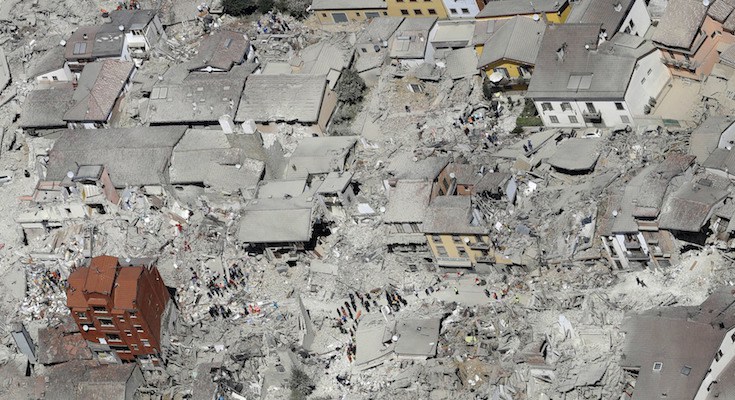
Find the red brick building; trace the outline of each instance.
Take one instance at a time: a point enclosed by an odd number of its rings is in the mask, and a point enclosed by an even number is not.
[[[92,259],[88,266],[80,267],[71,274],[68,280],[67,305],[83,336],[89,342],[95,343],[89,347],[98,352],[115,352],[121,360],[130,361],[137,357],[158,359],[160,352],[162,318],[166,318],[171,298],[156,267],[151,262],[147,265],[123,266],[118,258],[110,256],[99,256]]]

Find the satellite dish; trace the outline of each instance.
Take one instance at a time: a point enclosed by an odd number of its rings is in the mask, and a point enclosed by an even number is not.
[[[702,2],[705,7],[708,7],[710,5],[710,1],[708,0],[703,0]]]
[[[70,179],[74,178],[74,174],[75,175],[73,171],[68,171],[66,175]]]
[[[65,46],[67,42],[65,41],[67,40],[61,40],[59,44],[61,45],[59,46]]]
[[[125,29],[124,25],[119,25],[118,27],[119,31],[123,32]]]
[[[89,331],[89,329],[88,325],[83,325],[83,329],[85,332]]]
[[[590,49],[590,45],[589,44],[585,44],[585,49],[589,50]]]
[[[539,21],[540,19],[540,15],[538,14],[534,14],[533,16],[533,20],[535,21]]]

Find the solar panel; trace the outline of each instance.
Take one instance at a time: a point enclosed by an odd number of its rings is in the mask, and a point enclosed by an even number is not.
[[[582,76],[579,85],[579,89],[584,90],[589,89],[591,85],[592,79],[592,75],[590,74]]]
[[[567,87],[567,89],[572,90],[588,90],[591,86],[592,78],[592,74],[583,74],[585,75],[578,74],[570,75]]]
[[[73,54],[84,54],[86,51],[86,45],[88,45],[84,42],[77,42],[79,43],[75,43],[74,47]]]

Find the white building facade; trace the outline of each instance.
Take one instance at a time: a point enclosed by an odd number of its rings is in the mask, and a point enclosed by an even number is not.
[[[647,9],[645,0],[635,0],[628,14],[619,28],[619,32],[622,32],[637,36],[644,36],[651,26],[651,20],[650,15]]]
[[[631,114],[635,117],[642,117],[649,114],[659,96],[663,90],[670,82],[672,78],[670,71],[661,61],[661,52],[657,49],[638,60],[625,95],[626,103],[629,105]]]
[[[464,19],[468,18],[471,19],[475,17],[480,11],[480,7],[477,1],[473,0],[443,0],[443,4],[445,8],[450,19]]]

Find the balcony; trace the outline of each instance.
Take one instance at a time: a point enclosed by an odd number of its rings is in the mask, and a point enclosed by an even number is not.
[[[601,113],[600,111],[590,111],[588,110],[583,112],[583,118],[585,122],[594,123],[602,122],[602,118]]]
[[[661,60],[665,65],[673,67],[678,69],[682,69],[691,71],[695,71],[701,64],[698,62],[693,61],[681,60],[664,57]]]

